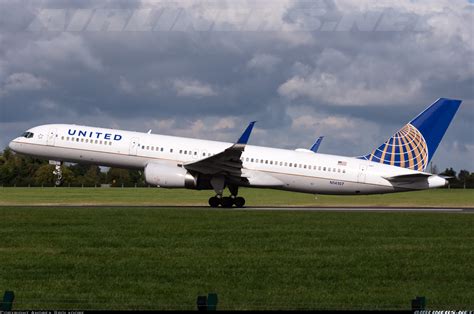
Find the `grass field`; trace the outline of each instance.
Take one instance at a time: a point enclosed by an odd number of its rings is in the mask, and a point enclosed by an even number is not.
[[[178,189],[172,190],[153,188],[13,188],[0,188],[0,205],[85,205],[161,205],[165,206],[182,205],[200,205],[207,206],[207,199],[213,195],[213,191],[199,191]],[[474,207],[474,190],[450,189],[443,189],[380,195],[360,196],[336,196],[318,195],[316,199],[314,195],[282,191],[259,189],[241,189],[240,194],[246,198],[246,206],[390,206],[394,207],[401,206],[432,207]]]
[[[17,297],[14,309],[194,309],[197,295],[218,292],[220,309],[409,309],[411,299],[417,296],[426,296],[428,310],[474,309],[474,214],[420,213],[309,212],[194,209],[179,208],[63,207],[0,207],[0,290],[13,289]]]
[[[0,188],[0,290],[13,290],[16,295],[15,309],[195,309],[196,296],[214,292],[218,293],[220,309],[409,309],[411,298],[426,295],[429,309],[474,309],[474,215],[469,213],[336,212],[224,210],[185,207],[189,205],[206,205],[211,191],[168,190],[148,188]],[[474,207],[474,190],[440,190],[369,196],[317,196],[268,190],[242,189],[241,194],[246,197],[248,206],[359,206]],[[92,207],[51,207],[47,205],[85,205]],[[159,205],[163,207],[127,207],[127,205]],[[168,204],[182,207],[166,208]],[[37,204],[45,207],[28,207]]]

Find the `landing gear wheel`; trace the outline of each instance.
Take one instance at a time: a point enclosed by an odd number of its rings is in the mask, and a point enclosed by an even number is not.
[[[233,202],[234,203],[232,198],[230,197],[223,197],[221,203],[222,207],[226,208],[230,208],[233,206]]]
[[[218,207],[221,203],[221,199],[219,199],[219,198],[215,196],[208,199],[210,200],[208,201],[210,206],[214,208]]]
[[[61,185],[62,181],[62,170],[60,165],[56,164],[55,167],[55,171],[54,169],[53,173],[55,176],[56,177],[55,184],[57,186]]]
[[[242,197],[237,197],[234,199],[234,203],[236,207],[240,208],[244,207],[245,203],[245,199]]]

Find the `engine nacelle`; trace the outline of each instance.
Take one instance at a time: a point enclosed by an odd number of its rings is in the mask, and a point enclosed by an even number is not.
[[[192,175],[185,169],[181,167],[154,163],[150,163],[145,167],[144,171],[145,179],[147,183],[161,187],[168,188],[179,188],[198,189],[198,178]]]

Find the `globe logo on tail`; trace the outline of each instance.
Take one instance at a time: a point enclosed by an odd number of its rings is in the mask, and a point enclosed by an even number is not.
[[[387,141],[365,158],[371,161],[410,169],[420,171],[424,171],[428,163],[428,149],[427,144],[423,136],[417,128],[410,124],[407,124]]]

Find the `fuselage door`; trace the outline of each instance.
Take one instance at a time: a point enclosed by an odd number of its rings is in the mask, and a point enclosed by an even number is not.
[[[49,129],[47,137],[47,145],[52,146],[56,145],[55,144],[55,140],[57,135],[57,130],[56,128],[52,128],[50,129]]]
[[[139,146],[139,138],[132,138],[130,142],[129,150],[129,154],[132,155],[136,156],[137,155],[137,151]]]
[[[367,166],[362,164],[361,164],[359,168],[358,178],[358,182],[360,183],[364,183],[366,182],[366,178]]]

